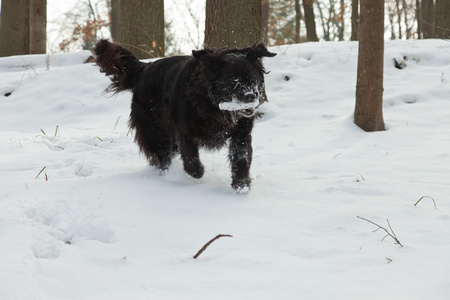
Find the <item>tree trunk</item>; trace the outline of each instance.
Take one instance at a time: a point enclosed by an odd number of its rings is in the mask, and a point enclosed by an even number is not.
[[[313,7],[313,0],[303,0],[304,17],[306,30],[307,30],[307,40],[310,41],[317,41],[319,40],[317,36],[316,30],[315,17]]]
[[[450,39],[450,0],[436,0],[435,5],[435,22],[434,35],[436,38],[445,39]]]
[[[406,34],[406,39],[409,39],[411,36],[411,29],[409,25],[408,27],[408,9],[407,5],[406,0],[402,0],[402,4],[403,8],[404,18]]]
[[[421,23],[422,35],[423,39],[426,39],[433,38],[434,24],[434,16],[433,11],[434,7],[433,4],[433,0],[422,0],[421,7]]]
[[[264,43],[267,45],[269,44],[269,39],[268,35],[269,27],[269,10],[270,1],[268,0],[262,0],[262,4],[261,10],[262,8],[261,15],[262,16],[261,23],[262,21],[261,27],[261,31],[262,31],[261,35],[263,38]]]
[[[421,11],[420,0],[416,0],[416,6],[415,15],[417,22],[417,37],[418,39],[422,39],[422,23],[420,19],[421,17]]]
[[[340,7],[338,21],[338,35],[339,41],[343,41],[344,40],[345,24],[344,16],[346,7],[344,0],[341,0],[340,3]]]
[[[324,15],[320,6],[318,6],[319,13],[323,31],[323,39],[326,41],[330,41],[330,20],[328,17],[326,21]],[[306,24],[306,21],[305,22]]]
[[[135,54],[137,58],[141,59],[153,57],[160,57],[164,56],[164,0],[125,0],[119,1],[120,19],[117,42],[123,46],[128,48]]]
[[[401,23],[402,25],[401,18],[401,12],[400,8],[399,3],[400,0],[396,0],[396,9],[398,20],[397,19],[398,29],[398,35],[399,39],[402,39],[402,28]]]
[[[300,0],[295,0],[295,14],[296,12],[295,21],[295,35],[294,40],[296,43],[300,43],[301,40],[300,35],[300,23],[302,15],[301,16],[300,4]]]
[[[356,97],[356,101],[354,117],[354,123],[366,131],[380,131],[385,129],[382,110],[383,96],[383,66],[384,44],[384,0],[360,0],[360,27],[358,59]]]
[[[352,27],[351,39],[352,41],[356,41],[358,40],[359,28],[359,4],[358,6],[359,0],[352,0],[352,5],[351,24],[352,24],[351,29]]]
[[[112,40],[115,41],[118,39],[119,33],[120,23],[120,19],[119,0],[111,0],[111,26],[110,24],[111,36]]]
[[[395,30],[394,25],[395,27],[394,20],[394,14],[393,12],[389,12],[389,16],[388,17],[391,30],[391,34],[390,38],[391,40],[395,40],[396,39]]]
[[[47,8],[47,0],[30,0],[30,47],[29,54],[46,54],[46,41],[47,43],[46,34],[47,16],[46,12]]]
[[[227,46],[231,48],[238,48],[250,46],[259,41],[263,41],[263,37],[261,36],[262,12],[261,0],[248,0],[244,1],[240,0],[206,0],[206,7],[205,36],[205,46],[214,47],[223,47]]]
[[[30,11],[29,0],[2,0],[1,4],[0,27],[0,57],[15,55],[20,55],[29,54],[30,44],[29,9]]]

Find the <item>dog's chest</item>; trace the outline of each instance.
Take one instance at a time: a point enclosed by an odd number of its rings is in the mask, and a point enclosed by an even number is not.
[[[232,135],[235,130],[238,130],[238,126],[236,121],[231,114],[227,113],[218,114],[205,117],[206,116],[201,116],[197,121],[192,128],[192,132],[198,141],[204,146],[211,148],[219,148],[225,145],[228,138]]]

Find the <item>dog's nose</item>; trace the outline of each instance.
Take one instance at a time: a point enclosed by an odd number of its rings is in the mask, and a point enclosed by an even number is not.
[[[255,94],[250,92],[251,93],[246,93],[245,96],[245,102],[247,103],[254,102],[256,98],[256,95]]]

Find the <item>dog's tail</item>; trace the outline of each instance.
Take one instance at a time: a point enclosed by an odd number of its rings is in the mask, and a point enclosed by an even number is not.
[[[116,93],[127,90],[133,90],[137,85],[139,76],[147,64],[140,61],[128,50],[114,43],[112,43],[105,39],[100,39],[93,49],[93,53],[95,54],[95,62],[100,68],[100,72],[105,73],[111,79],[112,83],[108,88],[107,91]]]

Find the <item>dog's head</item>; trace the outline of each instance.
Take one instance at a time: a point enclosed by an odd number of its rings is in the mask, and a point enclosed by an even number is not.
[[[264,69],[260,59],[263,57],[272,57],[277,54],[269,52],[262,42],[256,44],[252,47],[240,49],[230,49],[226,48],[206,49],[198,51],[193,51],[193,57],[201,61],[204,67],[205,74],[209,80],[208,93],[214,104],[218,106],[221,110],[234,111],[238,112],[242,117],[253,117],[255,113],[255,109],[260,103],[262,93],[264,85]]]

